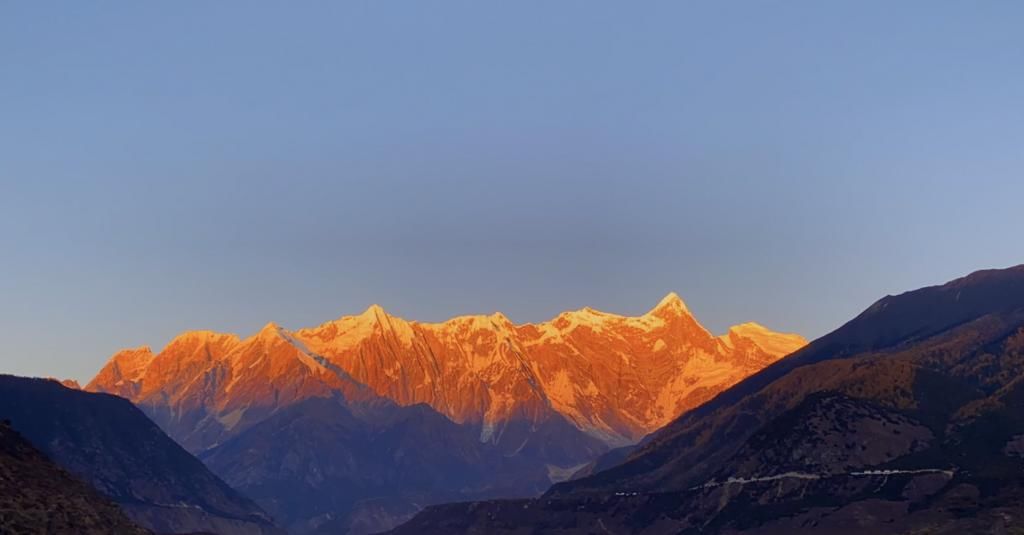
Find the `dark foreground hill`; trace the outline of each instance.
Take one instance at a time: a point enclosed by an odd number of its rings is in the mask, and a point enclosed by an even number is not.
[[[984,271],[945,284],[882,299],[846,325],[744,381],[662,429],[618,465],[584,478],[555,485],[542,499],[455,504],[428,508],[395,533],[1010,533],[1024,525],[1024,266]]]
[[[3,421],[0,425],[0,533],[15,534],[145,535],[151,533],[132,523],[115,504],[53,463]]]
[[[113,501],[136,523],[159,533],[211,532],[222,535],[282,533],[260,508],[216,477],[198,460],[175,443],[139,410],[126,400],[112,395],[90,393],[67,388],[52,380],[0,376],[0,418],[10,420],[12,427],[57,464]]]

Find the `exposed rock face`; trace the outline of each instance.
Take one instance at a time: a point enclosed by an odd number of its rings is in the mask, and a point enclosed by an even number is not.
[[[114,396],[69,389],[52,380],[0,376],[0,418],[9,419],[15,429],[56,463],[119,505],[134,522],[160,533],[211,532],[221,534],[277,534],[282,533],[258,506],[229,487],[206,468],[203,464],[168,437],[140,411],[126,400]]]
[[[86,535],[146,535],[150,532],[132,523],[116,505],[86,484],[70,475],[47,458],[6,423],[0,423],[0,532],[9,534],[44,535],[55,533],[72,533]]]
[[[719,338],[704,330],[674,293],[642,317],[625,317],[586,309],[564,313],[547,323],[516,325],[501,314],[457,317],[442,323],[421,323],[390,316],[378,306],[316,327],[290,331],[271,323],[249,339],[203,331],[182,334],[155,356],[147,347],[118,352],[85,389],[115,393],[133,401],[167,432],[238,489],[253,497],[295,533],[369,532],[389,528],[431,502],[536,495],[614,446],[630,444],[735,382],[805,344],[801,337],[774,333],[754,324],[739,326]]]
[[[909,533],[996,533],[1024,523],[1024,459],[1020,456],[1024,418],[1024,265],[1015,268],[980,272],[949,283],[883,299],[839,329],[743,381],[661,429],[614,466],[556,485],[541,499],[457,504],[428,508],[396,533],[513,533],[523,529],[585,534],[594,523],[611,532],[644,533]]]

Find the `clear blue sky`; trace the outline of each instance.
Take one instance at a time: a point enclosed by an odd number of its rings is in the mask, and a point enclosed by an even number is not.
[[[159,348],[182,329],[205,328],[249,334],[271,319],[294,329],[362,310],[373,301],[409,319],[440,320],[455,314],[502,311],[516,321],[536,321],[585,305],[619,313],[640,313],[674,290],[713,332],[747,319],[814,337],[831,330],[883,295],[942,281],[976,269],[1024,263],[1024,2],[1008,2],[269,2],[241,2],[4,2],[0,16],[0,371],[88,379],[117,348],[145,344]]]

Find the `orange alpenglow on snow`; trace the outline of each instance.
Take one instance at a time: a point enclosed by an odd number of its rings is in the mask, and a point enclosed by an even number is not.
[[[161,416],[161,425],[190,450],[202,450],[238,433],[281,408],[310,397],[326,397],[338,391],[348,399],[386,398],[401,405],[425,403],[457,423],[480,424],[480,441],[500,442],[505,425],[512,421],[543,422],[556,413],[582,431],[612,446],[631,444],[733,384],[807,343],[800,335],[776,333],[752,322],[739,325],[716,337],[697,322],[678,295],[671,293],[646,314],[632,318],[586,308],[563,313],[548,322],[516,325],[502,314],[461,316],[439,323],[422,323],[391,316],[379,306],[314,327],[290,331],[271,323],[248,339],[205,331],[183,333],[155,355],[146,347],[116,353],[85,389],[118,394]]]

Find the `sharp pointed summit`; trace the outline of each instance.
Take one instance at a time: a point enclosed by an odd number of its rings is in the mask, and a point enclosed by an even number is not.
[[[666,313],[664,312],[691,315],[690,311],[680,296],[674,292],[670,292],[665,296],[659,302],[648,314]]]
[[[281,328],[279,325],[272,321],[270,321],[261,328],[258,334],[276,334],[280,332]]]
[[[266,324],[253,336],[252,340],[261,341],[265,343],[271,343],[279,339],[283,339],[284,329],[275,322],[271,321]]]

